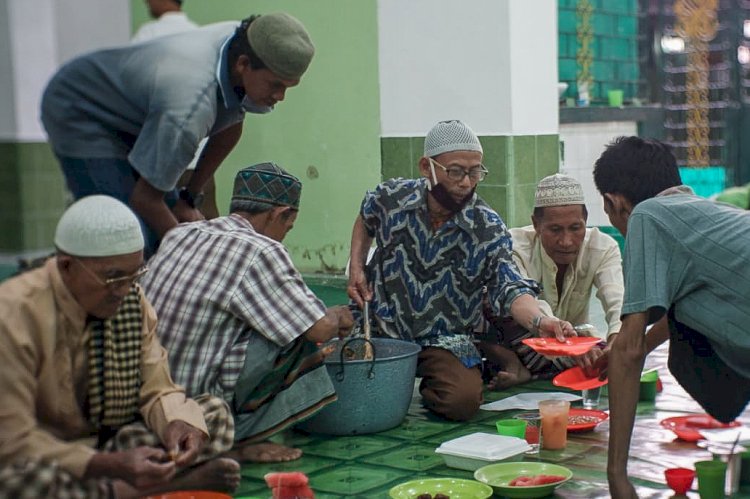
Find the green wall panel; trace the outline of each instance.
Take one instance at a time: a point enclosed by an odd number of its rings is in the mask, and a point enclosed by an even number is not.
[[[316,47],[316,55],[298,87],[289,90],[285,99],[272,113],[263,116],[251,115],[246,118],[242,140],[218,171],[216,177],[220,212],[227,213],[234,174],[241,168],[261,161],[275,161],[303,180],[303,190],[300,213],[294,228],[284,241],[296,265],[303,271],[341,272],[347,262],[352,225],[365,191],[378,183],[381,177],[381,167],[377,35],[377,0],[342,1],[338,0],[274,0],[203,2],[193,0],[185,2],[185,12],[199,24],[243,18],[249,15],[285,11],[300,19],[306,26]],[[148,18],[143,0],[131,0],[134,29]]]
[[[0,194],[0,253],[22,253],[48,249],[53,246],[54,229],[67,201],[63,177],[56,160],[47,143],[0,143]]]

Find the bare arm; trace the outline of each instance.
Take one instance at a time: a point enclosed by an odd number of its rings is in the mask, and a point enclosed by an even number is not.
[[[208,190],[215,190],[213,177],[217,169],[235,147],[241,138],[243,129],[243,123],[239,122],[208,138],[197,162],[196,168],[186,187],[189,192],[194,194]],[[207,217],[211,218],[219,213],[214,196],[206,196],[206,200],[210,203],[203,206],[201,210]],[[186,212],[192,209],[183,201],[179,199],[175,207],[175,212],[182,222],[184,216],[190,216]]]
[[[164,192],[157,189],[150,184],[141,176],[136,182],[130,197],[129,203],[131,207],[161,239],[166,233],[166,232],[178,224],[178,220],[164,201]]]
[[[635,492],[627,477],[627,463],[639,390],[639,381],[646,353],[646,344],[644,333],[647,322],[647,314],[644,312],[625,316],[621,331],[612,343],[608,370],[609,376],[609,392],[617,395],[610,398],[610,429],[607,473],[612,497],[619,498],[636,498]]]
[[[368,252],[373,240],[368,234],[361,215],[358,215],[353,226],[350,255],[350,259],[349,280],[347,288],[348,296],[354,300],[361,308],[364,304],[364,302],[372,299],[372,294],[367,281],[365,272],[366,260]]]
[[[314,324],[304,333],[304,337],[309,341],[316,343],[322,343],[336,336],[341,337],[347,336],[353,325],[353,318],[348,306],[341,306],[331,307],[326,310],[326,314]]]
[[[562,342],[566,336],[576,336],[575,331],[570,323],[547,315],[543,313],[538,304],[536,298],[528,294],[520,294],[511,304],[511,314],[514,320],[528,330],[535,331],[534,320],[537,316],[542,316],[542,319],[538,326],[540,336],[547,337],[556,337]]]

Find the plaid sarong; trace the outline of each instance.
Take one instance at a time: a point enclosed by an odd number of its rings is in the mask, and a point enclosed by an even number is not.
[[[141,360],[143,339],[140,288],[134,283],[114,317],[104,321],[93,320],[89,344],[88,419],[95,428],[105,434],[135,420],[139,412],[139,400],[141,381]]]
[[[107,479],[81,480],[59,467],[57,463],[36,459],[25,459],[0,469],[0,498],[25,499],[53,498],[58,499],[108,499],[113,497],[111,481]],[[234,434],[234,423],[227,404],[223,399],[207,395],[201,395],[194,399],[202,408],[209,432],[210,441],[198,457],[196,464],[215,458],[229,450],[233,446]],[[122,451],[146,445],[156,447],[161,445],[158,437],[140,422],[123,426],[114,437],[103,446],[109,451]]]

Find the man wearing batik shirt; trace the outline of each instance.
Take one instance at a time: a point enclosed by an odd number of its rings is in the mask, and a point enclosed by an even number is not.
[[[366,194],[353,229],[348,294],[359,307],[370,301],[372,328],[379,335],[415,342],[423,347],[418,360],[417,375],[422,378],[420,389],[424,405],[435,413],[452,420],[467,420],[475,414],[482,400],[481,358],[473,342],[473,327],[480,320],[483,292],[486,288],[490,306],[496,315],[508,315],[543,336],[563,337],[575,334],[570,324],[544,314],[537,304],[538,287],[535,282],[523,279],[512,259],[511,239],[501,217],[473,192],[487,172],[482,163],[483,151],[478,138],[468,126],[459,121],[444,121],[434,126],[425,138],[424,155],[418,163],[422,178],[389,180]],[[374,238],[377,248],[370,263],[364,261]]]
[[[158,313],[160,339],[170,352],[170,368],[175,381],[186,387],[187,393],[209,393],[223,398],[229,403],[236,423],[235,448],[230,455],[242,461],[271,462],[292,460],[301,456],[301,451],[265,441],[271,435],[309,416],[335,399],[335,392],[316,344],[348,333],[354,322],[347,306],[327,308],[306,286],[281,242],[296,220],[302,187],[298,179],[272,163],[263,163],[239,171],[235,180],[229,215],[212,220],[180,225],[168,233],[156,255],[149,262],[150,272],[142,285]]]

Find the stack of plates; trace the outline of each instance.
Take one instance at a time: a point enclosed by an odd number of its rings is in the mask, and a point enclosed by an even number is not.
[[[513,459],[532,449],[524,439],[480,432],[468,435],[444,442],[437,448],[435,452],[442,455],[447,466],[472,471],[489,464]]]

